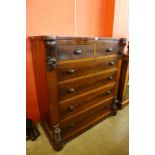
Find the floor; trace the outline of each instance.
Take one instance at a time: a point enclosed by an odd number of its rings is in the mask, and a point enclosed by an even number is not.
[[[62,151],[59,152],[55,152],[51,146],[44,132],[39,124],[37,125],[41,135],[36,141],[27,141],[26,146],[27,155],[128,155],[129,153],[129,116],[128,114],[129,108],[128,106],[123,109],[123,110],[119,111],[117,115],[113,117],[110,117],[89,130],[76,138],[65,145]]]

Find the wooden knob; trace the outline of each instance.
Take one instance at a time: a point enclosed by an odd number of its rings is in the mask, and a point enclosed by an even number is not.
[[[105,51],[108,52],[112,52],[113,49],[111,48],[109,48]]]
[[[75,49],[74,54],[79,55],[82,53],[82,50],[76,50]]]
[[[111,94],[111,91],[109,90],[105,93],[107,94]]]
[[[115,61],[111,61],[110,63],[109,61],[109,65],[114,65],[115,63]]]
[[[70,126],[73,127],[76,125],[74,123],[70,123]]]
[[[108,80],[112,80],[113,78],[114,77],[110,76],[109,75]]]
[[[74,69],[70,69],[69,68],[68,73],[72,74],[76,71]]]
[[[71,93],[72,93],[76,90],[74,88],[70,88],[67,90]]]
[[[75,109],[75,107],[71,105],[69,108],[70,111],[74,111]]]

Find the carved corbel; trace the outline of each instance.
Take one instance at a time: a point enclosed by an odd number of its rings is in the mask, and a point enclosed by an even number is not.
[[[125,38],[121,38],[119,44],[120,42],[120,48],[119,55],[119,59],[123,59],[122,58],[124,54],[124,49],[127,44],[127,39]]]
[[[47,40],[46,43],[46,55],[47,69],[48,71],[52,71],[56,69],[56,55],[55,51],[56,45],[55,47],[56,41],[57,40]]]

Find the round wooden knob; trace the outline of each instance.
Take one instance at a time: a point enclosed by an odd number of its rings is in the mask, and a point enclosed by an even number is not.
[[[74,69],[70,69],[69,68],[68,73],[72,74],[76,71]]]
[[[71,93],[72,93],[76,90],[74,88],[70,88],[67,90]]]
[[[73,127],[76,125],[74,123],[70,123],[70,126]]]
[[[105,51],[108,52],[112,52],[112,48],[109,48]]]
[[[105,93],[107,94],[111,94],[111,91],[109,90]]]
[[[69,108],[70,111],[74,111],[75,109],[75,107],[71,105]]]
[[[111,61],[110,63],[109,61],[109,65],[114,65],[115,63],[115,61]]]
[[[82,53],[82,50],[76,50],[75,49],[74,54],[79,55]]]
[[[109,75],[108,80],[112,80],[113,78],[114,77],[110,76]]]

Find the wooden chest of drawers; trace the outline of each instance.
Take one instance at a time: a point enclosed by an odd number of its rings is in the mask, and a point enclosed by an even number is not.
[[[96,124],[111,115],[116,115],[117,111],[117,102],[118,104],[117,95],[123,51],[126,44],[126,39],[122,38],[118,39],[110,38],[97,38],[63,37],[41,36],[39,37],[31,37],[31,45],[37,92],[38,99],[42,122],[44,128],[55,150],[61,150],[64,144]]]

